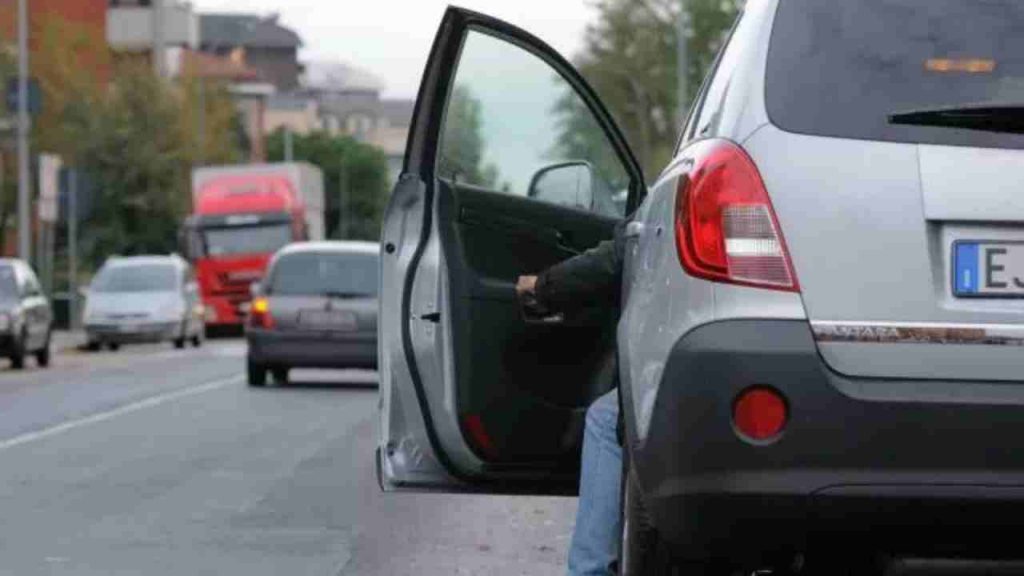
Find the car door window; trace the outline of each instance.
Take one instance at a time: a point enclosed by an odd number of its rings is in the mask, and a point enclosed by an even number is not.
[[[42,293],[41,288],[34,274],[29,270],[24,271],[23,296],[27,298],[39,297]]]
[[[624,216],[630,179],[624,164],[590,109],[567,80],[543,60],[519,46],[490,35],[471,30],[466,36],[446,110],[436,171],[440,178],[501,193],[529,197],[538,201],[616,217]]]

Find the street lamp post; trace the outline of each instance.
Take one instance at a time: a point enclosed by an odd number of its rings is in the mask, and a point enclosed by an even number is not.
[[[21,259],[29,262],[31,255],[30,209],[29,205],[31,196],[29,133],[29,89],[28,85],[29,69],[28,38],[28,21],[27,0],[18,0],[18,74],[17,91],[18,95],[17,116],[18,201],[18,254]]]
[[[688,80],[689,67],[688,40],[689,18],[686,0],[679,0],[679,13],[677,25],[677,112],[679,125],[686,121],[689,105],[688,95],[689,91]]]

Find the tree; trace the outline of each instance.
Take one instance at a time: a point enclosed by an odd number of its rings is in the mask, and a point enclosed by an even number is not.
[[[656,175],[668,161],[681,128],[677,112],[677,24],[682,4],[679,0],[597,0],[595,5],[598,15],[597,21],[587,27],[582,50],[575,58],[575,65],[593,86],[624,132],[647,175]],[[744,0],[686,0],[689,21],[688,48],[688,100],[692,101],[726,34]],[[587,126],[579,115],[587,114],[584,108],[563,101],[559,106],[564,118],[562,145],[588,148],[596,144],[586,142],[588,131],[581,137],[568,135],[568,131]],[[579,154],[579,148],[566,150]],[[590,139],[600,136],[594,132]]]
[[[75,101],[65,109],[64,135],[77,144],[71,154],[72,162],[89,175],[95,189],[94,210],[84,223],[85,252],[94,266],[111,253],[157,253],[174,251],[176,244],[177,230],[190,205],[191,135],[182,129],[182,108],[180,96],[168,83],[154,76],[147,67],[137,62],[119,67],[105,97],[95,102]]]
[[[312,163],[324,172],[326,223],[327,237],[372,240],[379,240],[382,213],[388,192],[388,178],[387,159],[384,153],[377,149],[347,136],[334,136],[322,131],[304,135],[293,135],[294,160]],[[268,137],[267,146],[268,159],[279,162],[284,160],[285,133],[280,129]],[[346,231],[340,230],[342,216],[345,217]]]
[[[495,188],[498,175],[496,167],[492,164],[485,164],[484,159],[485,143],[482,132],[481,103],[465,85],[455,85],[449,101],[441,142],[441,154],[438,164],[438,175],[444,177],[489,188]]]
[[[187,149],[193,165],[205,165],[233,164],[241,161],[248,146],[244,129],[241,125],[240,116],[224,82],[196,77],[192,70],[187,70],[178,83],[182,112],[180,116],[182,130],[191,144]]]

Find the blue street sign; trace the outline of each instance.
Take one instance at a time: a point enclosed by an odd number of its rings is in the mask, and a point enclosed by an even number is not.
[[[5,95],[6,107],[11,114],[17,113],[19,100],[18,80],[17,76],[9,78],[6,86]],[[42,105],[42,97],[38,82],[30,78],[28,85],[28,104],[29,114],[35,115],[40,112]]]

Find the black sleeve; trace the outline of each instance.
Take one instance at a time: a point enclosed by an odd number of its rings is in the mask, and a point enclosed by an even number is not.
[[[598,246],[583,253],[551,267],[539,274],[535,292],[537,300],[544,306],[555,311],[581,306],[600,304],[618,305],[621,287],[623,261],[625,246],[624,232],[626,220],[617,226],[612,240],[601,242]]]

